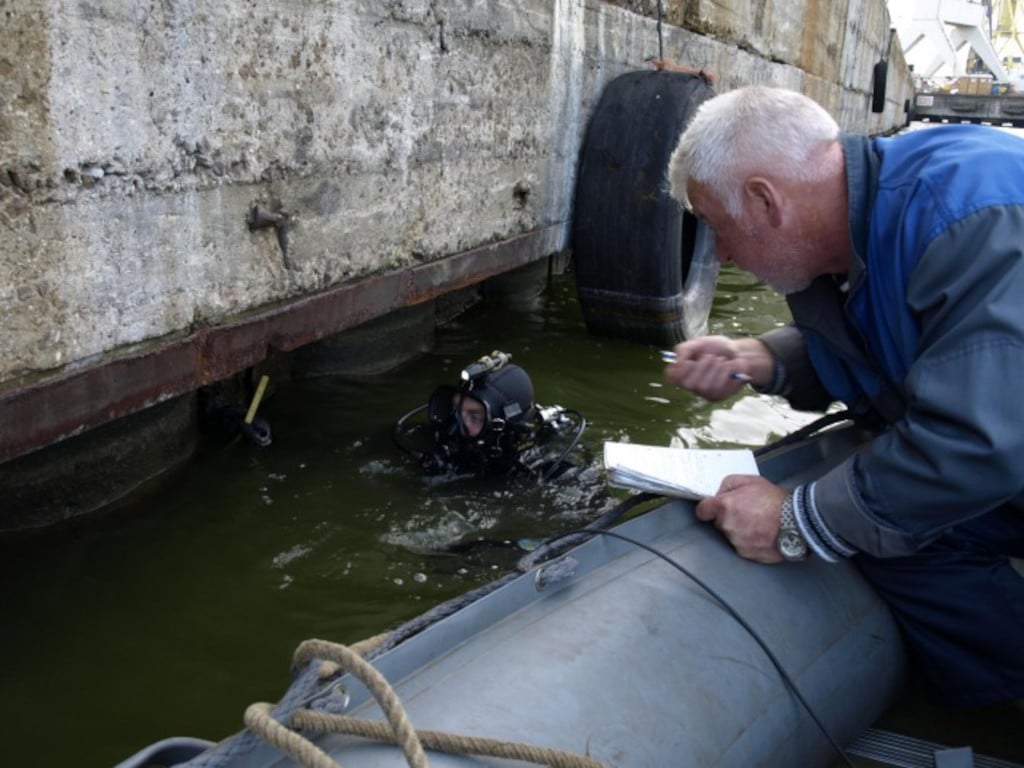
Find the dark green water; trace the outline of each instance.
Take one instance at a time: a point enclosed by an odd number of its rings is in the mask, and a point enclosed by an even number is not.
[[[464,364],[495,348],[507,351],[532,374],[539,404],[573,407],[591,423],[583,441],[598,457],[603,440],[623,438],[664,445],[674,438],[695,446],[758,445],[807,421],[775,400],[746,393],[716,406],[663,385],[656,349],[591,337],[584,328],[571,276],[562,276],[530,307],[481,306],[438,332],[436,348],[390,374],[356,381],[334,379],[282,384],[260,409],[275,431],[272,446],[260,449],[244,443],[208,448],[188,466],[101,517],[26,539],[0,541],[0,577],[3,581],[0,766],[110,766],[154,740],[180,734],[217,740],[239,729],[248,703],[277,700],[288,683],[291,653],[303,639],[317,637],[350,643],[395,626],[443,600],[496,577],[516,555],[498,547],[457,557],[437,553],[438,547],[463,535],[499,540],[541,536],[576,527],[622,497],[609,492],[597,465],[573,485],[537,487],[525,483],[430,485],[390,440],[393,420],[422,402],[437,384],[453,382]],[[740,273],[724,271],[712,316],[713,332],[756,333],[782,322],[787,313],[781,299]]]
[[[480,306],[438,332],[436,348],[390,374],[354,381],[336,379],[285,383],[260,408],[275,432],[272,446],[262,449],[244,443],[207,449],[187,467],[102,517],[27,539],[0,541],[0,576],[5,584],[2,675],[0,765],[112,765],[151,741],[176,734],[218,739],[238,729],[247,703],[278,698],[288,682],[289,655],[304,638],[321,637],[349,643],[377,633],[500,574],[511,553],[497,548],[459,557],[428,552],[464,534],[499,540],[548,534],[578,526],[614,502],[596,465],[577,482],[563,487],[472,483],[432,487],[390,439],[393,419],[424,401],[436,384],[453,382],[463,364],[495,348],[507,351],[532,374],[539,403],[577,408],[590,422],[583,442],[599,456],[603,440],[623,438],[666,444],[674,437],[702,445],[762,442],[768,430],[783,431],[793,426],[784,407],[753,395],[719,408],[663,385],[656,349],[590,337],[584,328],[571,276],[562,276],[531,307]],[[775,324],[784,306],[777,297],[739,274],[724,275],[712,323],[720,332],[757,331]]]

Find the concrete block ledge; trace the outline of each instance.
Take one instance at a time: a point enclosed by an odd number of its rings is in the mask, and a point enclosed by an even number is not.
[[[261,309],[235,321],[198,329],[184,337],[165,340],[93,364],[5,388],[0,395],[0,464],[238,373],[263,361],[271,351],[288,352],[403,307],[415,305],[541,259],[562,249],[566,226],[562,223],[411,268],[374,275],[317,294]]]

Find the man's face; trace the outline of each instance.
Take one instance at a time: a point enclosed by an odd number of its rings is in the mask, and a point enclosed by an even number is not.
[[[798,292],[807,287],[812,278],[801,248],[801,241],[789,234],[785,228],[773,224],[763,200],[743,198],[743,211],[738,220],[732,217],[721,202],[700,183],[691,181],[687,188],[692,213],[713,230],[715,237],[716,257],[723,263],[732,262],[783,294]]]
[[[467,395],[462,397],[459,403],[459,415],[467,435],[470,437],[475,437],[479,435],[486,423],[486,410],[484,405],[480,401],[473,397]]]

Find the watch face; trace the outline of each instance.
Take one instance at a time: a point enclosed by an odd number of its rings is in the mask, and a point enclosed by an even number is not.
[[[796,560],[803,559],[807,554],[807,546],[797,530],[790,529],[786,529],[780,532],[777,542],[777,546],[778,550],[783,557],[788,560]]]

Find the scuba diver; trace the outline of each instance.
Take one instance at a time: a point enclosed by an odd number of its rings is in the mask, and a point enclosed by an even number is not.
[[[544,407],[535,404],[533,384],[525,370],[511,363],[511,354],[496,350],[463,368],[458,386],[439,386],[427,402],[404,415],[395,423],[394,436],[399,447],[417,458],[423,471],[429,475],[454,477],[526,474],[543,482],[573,473],[581,467],[570,459],[587,425],[581,413],[558,406]],[[426,421],[410,421],[426,410]]]

